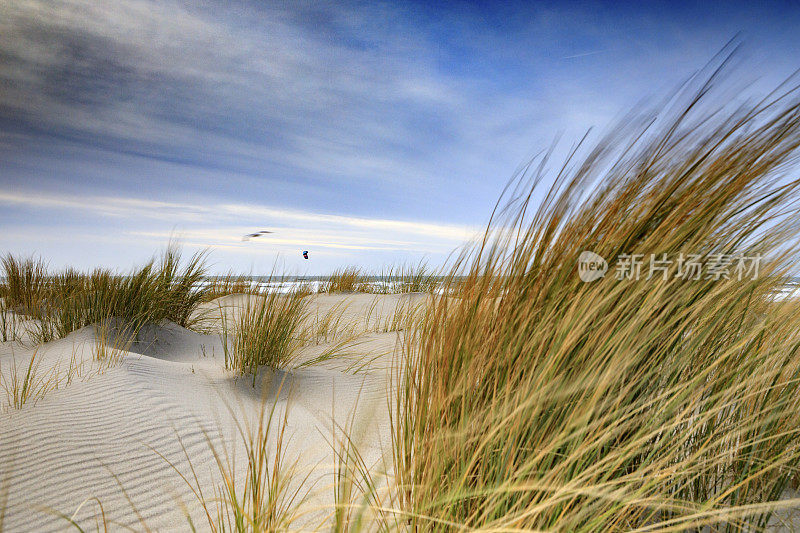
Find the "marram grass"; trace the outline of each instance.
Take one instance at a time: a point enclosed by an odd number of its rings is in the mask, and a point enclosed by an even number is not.
[[[46,263],[40,258],[19,259],[10,254],[6,254],[1,260],[4,276],[4,282],[0,291],[5,307],[24,313],[33,314],[37,308],[40,301],[40,296],[46,285]]]
[[[696,92],[682,92],[659,119],[638,129],[625,126],[604,139],[580,161],[567,161],[550,190],[539,190],[541,166],[519,180],[481,242],[462,256],[442,297],[437,298],[407,346],[393,422],[398,501],[414,531],[680,531],[708,526],[719,531],[760,529],[767,524],[786,488],[796,483],[800,448],[800,320],[796,305],[771,301],[797,254],[799,182],[782,172],[795,162],[800,139],[800,108],[791,91],[728,115],[702,112],[713,78]],[[677,258],[691,254],[765,257],[759,277],[686,280],[676,276],[678,264],[671,265],[666,276],[617,281],[613,261],[623,254]],[[578,257],[585,250],[609,259],[611,270],[599,281],[584,284],[577,274]]]
[[[123,324],[133,336],[145,323],[156,323],[167,319],[185,327],[193,327],[197,319],[195,311],[204,298],[204,290],[197,287],[206,274],[205,253],[198,253],[183,261],[180,249],[171,243],[158,260],[154,259],[125,276],[115,274],[108,270],[98,269],[88,273],[81,273],[71,269],[56,273],[49,273],[43,261],[36,259],[19,259],[9,254],[2,259],[5,281],[2,285],[3,299],[3,321],[9,316],[25,315],[31,319],[27,323],[28,336],[37,344],[64,337],[73,331],[86,326],[114,319]],[[9,315],[9,309],[16,314]]]
[[[222,483],[210,490],[200,483],[187,450],[181,443],[189,467],[189,473],[183,474],[177,466],[161,456],[181,477],[188,485],[199,503],[206,521],[204,529],[215,532],[258,533],[274,533],[296,530],[294,524],[302,515],[302,505],[308,496],[308,489],[303,489],[303,483],[295,485],[297,479],[308,481],[308,472],[304,475],[300,468],[298,460],[290,461],[285,455],[291,437],[286,432],[288,424],[288,405],[281,413],[276,402],[270,402],[263,397],[255,425],[248,423],[249,413],[236,412],[229,407],[231,417],[236,421],[237,437],[243,444],[246,466],[245,475],[236,476],[242,470],[237,467],[235,454],[226,447],[223,438],[216,446],[210,435],[206,433],[206,441],[213,454]],[[197,531],[190,514],[185,512],[188,529]],[[279,391],[284,387],[282,382]]]
[[[541,189],[546,163],[531,167],[511,188],[481,242],[464,253],[422,314],[408,321],[391,420],[394,463],[388,495],[381,494],[348,435],[333,435],[336,467],[331,529],[335,531],[678,531],[693,530],[748,531],[764,529],[776,509],[800,504],[780,498],[798,482],[800,453],[800,304],[773,299],[796,263],[800,182],[789,175],[800,146],[800,106],[790,90],[752,106],[711,112],[705,107],[715,80],[713,76],[697,90],[681,92],[656,120],[632,120],[579,157],[574,153],[549,189]],[[288,529],[301,510],[302,494],[290,491],[280,443],[276,457],[267,457],[265,439],[274,408],[254,432],[247,432],[247,479],[236,480],[222,450],[214,449],[224,484],[208,490],[186,475],[212,530],[267,531]],[[223,327],[228,368],[255,375],[260,365],[289,366],[301,332],[304,310],[301,295],[251,295],[242,311]],[[759,276],[683,279],[676,260],[656,276],[616,280],[615,260],[629,254],[668,258],[762,256]],[[609,260],[611,268],[604,278],[586,283],[578,277],[578,259],[587,250]],[[336,273],[330,290],[356,290],[363,278],[358,270]],[[315,335],[334,335],[341,317],[332,312],[318,323]],[[19,305],[36,309],[20,289]],[[147,287],[150,273],[143,271],[137,287]]]
[[[288,367],[295,358],[297,348],[302,344],[301,338],[302,324],[307,314],[305,301],[302,293],[281,294],[276,291],[266,291],[259,294],[246,295],[244,304],[230,311],[220,307],[221,325],[221,334],[226,368],[242,374],[252,374],[254,386],[259,367],[264,366],[274,369]]]
[[[330,293],[343,292],[350,292],[363,291],[367,283],[366,277],[362,272],[360,268],[353,266],[349,266],[337,270],[321,285],[320,292]]]

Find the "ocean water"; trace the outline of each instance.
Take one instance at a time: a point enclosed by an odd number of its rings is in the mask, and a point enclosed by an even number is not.
[[[249,278],[251,288],[273,292],[287,293],[299,290],[304,290],[310,292],[319,292],[328,278],[324,276],[302,277],[287,276],[279,277],[254,276]],[[370,292],[379,293],[388,293],[401,292],[401,280],[387,278],[379,276],[368,278],[366,283],[370,286]],[[800,277],[794,277],[773,295],[773,301],[780,301],[800,298]],[[222,279],[212,277],[203,282],[201,286],[208,283],[212,283],[215,279]],[[432,291],[438,294],[442,293],[442,287],[438,287]]]
[[[308,292],[319,292],[328,278],[327,276],[282,276],[278,277],[260,276],[242,277],[249,282],[252,289],[283,293],[288,293],[299,290],[304,290]],[[376,276],[368,277],[366,282],[370,287],[370,292],[379,293],[389,293],[402,292],[401,287],[402,281],[385,277]],[[794,277],[772,296],[773,301],[780,301],[800,298],[800,276]],[[197,287],[202,287],[225,278],[212,276],[199,283]],[[440,295],[443,291],[440,285],[432,291]],[[0,283],[5,283],[4,277],[0,275]]]
[[[292,276],[273,277],[263,276],[252,276],[245,279],[249,282],[251,289],[273,292],[286,293],[301,290],[312,292],[319,292],[327,280],[327,276],[296,277]],[[370,292],[379,293],[388,293],[401,292],[402,280],[377,276],[375,277],[367,277],[365,283],[369,288]],[[224,278],[209,277],[199,284],[199,288]],[[439,292],[438,288],[435,292]]]

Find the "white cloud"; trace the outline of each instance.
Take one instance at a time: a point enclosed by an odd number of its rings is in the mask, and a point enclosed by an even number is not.
[[[115,238],[151,244],[176,231],[198,246],[210,245],[233,252],[291,248],[307,242],[333,253],[359,250],[445,253],[474,234],[474,226],[428,223],[428,219],[482,224],[513,170],[563,132],[566,148],[592,125],[604,126],[641,97],[670,87],[712,56],[749,16],[710,26],[685,24],[683,37],[643,10],[592,9],[516,4],[486,12],[472,5],[457,9],[409,7],[401,3],[265,2],[185,2],[178,0],[0,0],[0,204],[37,216],[4,218],[0,244],[29,242],[48,254],[56,232],[65,244],[63,258],[91,256],[91,231],[105,247],[107,226],[113,226]],[[794,18],[764,20],[753,26],[769,55],[752,73],[775,72],[773,56],[788,64],[797,56]],[[268,244],[239,242],[240,235],[266,225],[282,229]],[[63,212],[55,227],[41,227],[37,220]],[[329,209],[338,213],[381,213],[372,219],[324,213]],[[768,42],[779,25],[788,37]],[[142,199],[188,198],[184,203]],[[114,248],[114,254],[129,258],[125,249]]]
[[[89,196],[51,195],[27,192],[20,193],[0,192],[0,205],[21,207],[32,212],[59,211],[67,210],[87,221],[99,217],[111,217],[119,221],[115,233],[165,242],[171,236],[177,236],[190,245],[240,249],[266,246],[274,250],[288,250],[302,246],[343,250],[381,250],[386,251],[446,253],[474,237],[479,228],[461,225],[347,216],[275,208],[251,204],[222,203],[196,204],[107,196]],[[245,243],[241,241],[242,235],[253,231],[268,228],[275,233]]]

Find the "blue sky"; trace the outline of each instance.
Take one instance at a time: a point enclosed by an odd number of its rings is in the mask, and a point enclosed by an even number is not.
[[[763,94],[800,67],[800,9],[798,2],[526,3],[455,2],[437,6],[431,3],[217,2],[46,0],[13,0],[0,3],[0,251],[42,255],[55,266],[128,268],[145,260],[175,235],[191,250],[210,246],[214,269],[264,273],[278,261],[281,269],[297,273],[325,273],[340,265],[355,264],[369,269],[426,259],[434,266],[484,225],[500,192],[519,165],[560,137],[566,147],[593,125],[601,133],[634,106],[658,99],[698,70],[734,36],[744,45],[735,60],[734,86],[744,87],[742,96]],[[242,234],[264,228],[276,232],[268,237],[242,243]],[[299,255],[309,249],[309,262]]]

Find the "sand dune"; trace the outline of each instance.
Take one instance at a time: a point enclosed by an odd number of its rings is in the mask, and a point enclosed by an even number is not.
[[[64,381],[37,401],[0,414],[0,481],[7,490],[8,499],[4,527],[11,531],[58,531],[69,525],[59,512],[92,529],[101,506],[110,522],[139,529],[143,521],[154,530],[184,530],[188,526],[179,501],[186,505],[197,526],[206,524],[192,491],[167,461],[189,476],[189,458],[204,490],[211,496],[221,477],[210,445],[235,457],[243,457],[235,422],[253,423],[265,398],[281,414],[287,410],[287,463],[297,460],[300,470],[310,473],[302,489],[309,495],[297,528],[316,529],[330,513],[333,502],[333,450],[331,445],[333,426],[349,425],[367,464],[379,464],[390,443],[388,416],[389,367],[403,333],[374,327],[350,347],[348,357],[372,361],[355,373],[339,358],[287,372],[262,369],[255,388],[251,379],[238,377],[225,370],[219,336],[187,330],[173,323],[147,326],[125,353],[120,365],[102,369],[91,358],[100,341],[92,325],[37,350],[38,375],[66,375],[70,366],[80,368],[69,383]],[[343,324],[390,316],[398,306],[423,303],[424,295],[375,295],[311,295],[309,323],[335,310]],[[34,354],[34,349],[6,342],[0,349],[0,364],[24,367]],[[201,311],[208,314],[241,306],[248,296],[231,295],[205,305]],[[298,361],[314,359],[336,341],[308,345],[300,351]],[[245,461],[239,460],[236,470],[242,471]]]

